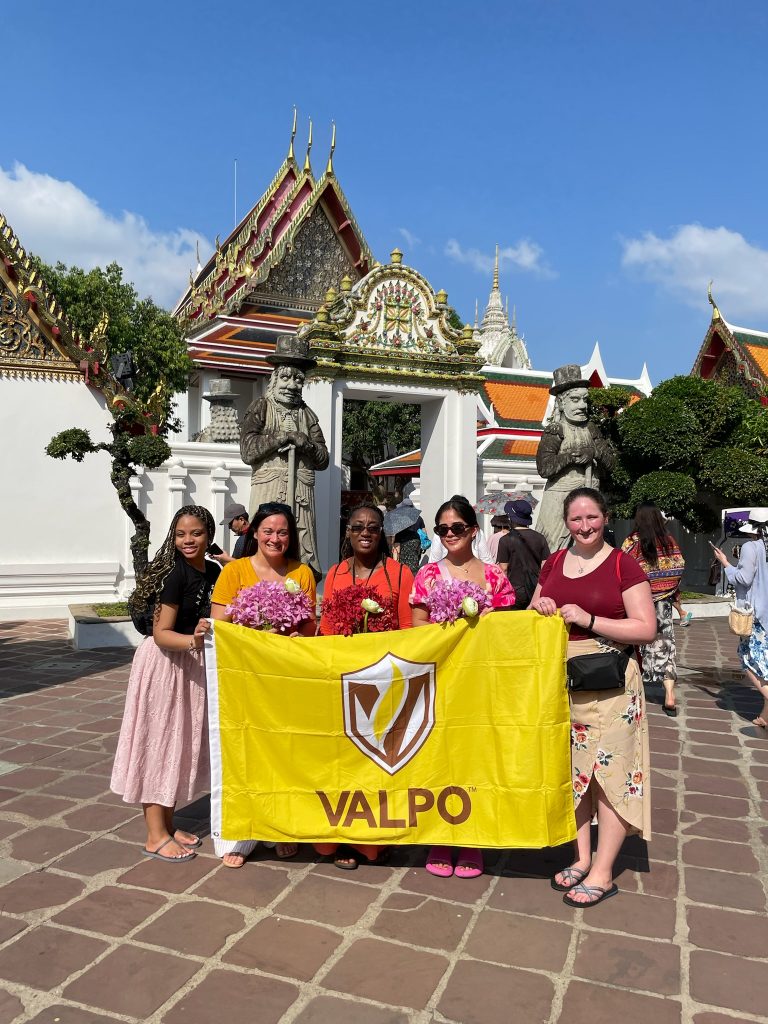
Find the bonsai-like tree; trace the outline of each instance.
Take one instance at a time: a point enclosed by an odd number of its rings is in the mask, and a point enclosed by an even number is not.
[[[51,293],[67,313],[60,339],[70,356],[78,361],[88,384],[103,393],[110,419],[107,425],[111,440],[94,442],[88,431],[76,425],[55,435],[45,449],[52,458],[82,461],[87,454],[104,451],[111,459],[110,478],[121,506],[135,527],[130,544],[134,571],[137,575],[147,566],[151,526],[135,501],[129,484],[138,467],[157,468],[171,455],[167,436],[180,428],[173,414],[172,395],[186,391],[191,364],[178,324],[171,315],[149,299],[140,299],[133,285],[123,281],[123,271],[117,263],[87,272],[77,267],[68,268],[60,262],[53,268],[35,259],[38,284],[36,290],[47,299]]]

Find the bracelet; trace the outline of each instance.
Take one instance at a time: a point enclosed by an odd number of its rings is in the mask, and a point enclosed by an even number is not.
[[[189,652],[193,652],[197,650],[196,646],[194,633],[190,638],[189,645],[189,649],[188,647]]]
[[[594,614],[591,614],[590,619],[587,629],[592,632],[595,622],[595,618],[596,618]]]

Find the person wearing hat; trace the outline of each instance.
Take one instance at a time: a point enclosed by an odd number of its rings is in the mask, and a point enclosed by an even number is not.
[[[599,488],[600,478],[615,462],[615,453],[610,443],[603,437],[595,424],[589,420],[588,401],[589,381],[582,376],[581,368],[576,363],[555,368],[550,393],[555,399],[552,415],[542,433],[537,452],[536,460],[538,473],[547,481],[538,514],[537,529],[546,539],[550,549],[555,552],[569,541],[569,535],[563,521],[563,502],[568,493],[579,487]]]
[[[514,589],[516,597],[514,610],[526,610],[535,590],[542,565],[551,554],[546,538],[540,533],[531,528],[532,518],[532,508],[531,503],[523,499],[506,502],[504,508],[511,530],[499,541],[498,562]]]
[[[763,708],[752,723],[763,729],[768,729],[768,617],[768,508],[755,508],[750,511],[748,522],[739,530],[740,536],[744,536],[737,567],[731,565],[726,554],[719,548],[712,544],[714,556],[721,565],[728,582],[734,586],[738,605],[749,605],[754,611],[753,626],[750,636],[741,638],[738,648],[738,653],[747,677],[763,698]]]
[[[241,458],[252,467],[250,508],[253,513],[262,504],[271,502],[286,503],[293,492],[293,510],[296,518],[300,543],[300,560],[311,567],[317,579],[321,574],[316,535],[314,495],[315,471],[326,469],[329,463],[329,454],[317,416],[302,400],[306,371],[317,364],[309,354],[307,341],[292,335],[278,336],[275,352],[265,358],[275,367],[270,377],[265,397],[256,399],[248,408],[243,420],[240,437]],[[291,467],[294,475],[290,481]]]
[[[249,517],[245,506],[240,503],[233,502],[226,505],[224,511],[224,518],[220,521],[220,525],[226,525],[237,537],[233,550],[231,555],[224,552],[210,556],[222,565],[239,558],[243,557],[243,549],[249,524]]]

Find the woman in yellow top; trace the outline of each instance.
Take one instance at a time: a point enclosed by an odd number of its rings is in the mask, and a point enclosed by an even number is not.
[[[314,609],[316,602],[316,581],[311,569],[299,561],[299,538],[295,519],[288,505],[273,502],[260,505],[249,527],[244,544],[244,557],[230,562],[225,565],[215,585],[211,599],[211,617],[220,621],[232,621],[226,610],[240,591],[259,582],[281,582],[288,578],[294,580],[305,591]],[[257,840],[229,841],[214,839],[216,853],[227,867],[240,868],[257,844]],[[296,855],[297,843],[277,843],[275,852],[279,858],[286,859]],[[314,636],[316,627],[314,617],[300,624],[297,631],[302,635]]]

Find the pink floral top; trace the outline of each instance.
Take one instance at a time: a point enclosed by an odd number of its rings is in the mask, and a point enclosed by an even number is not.
[[[515,606],[515,594],[512,586],[501,568],[496,564],[486,563],[484,567],[486,584],[485,590],[491,597],[493,609]],[[437,580],[446,576],[441,569],[441,561],[429,563],[421,568],[416,575],[410,597],[410,605],[424,605],[428,594],[433,588]]]

